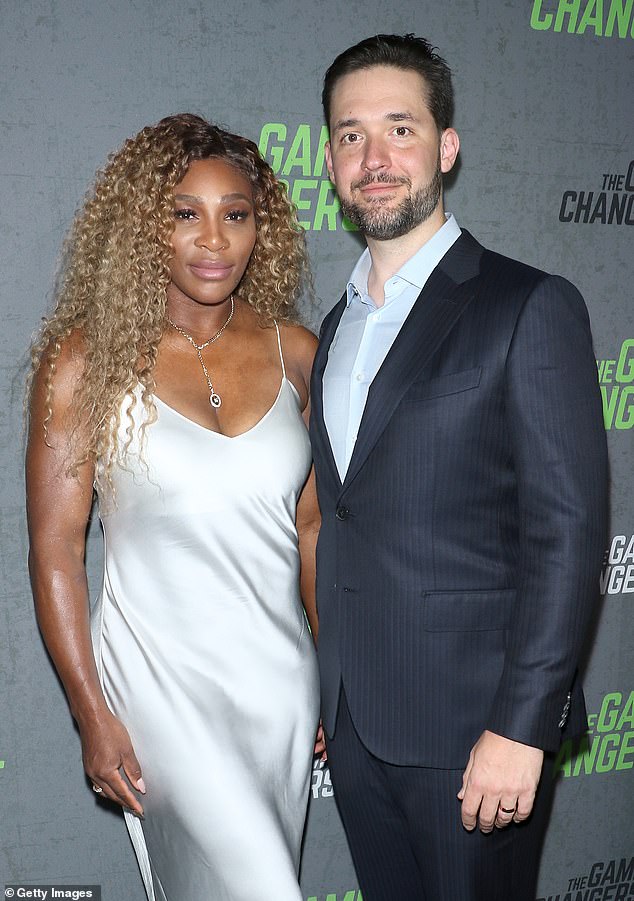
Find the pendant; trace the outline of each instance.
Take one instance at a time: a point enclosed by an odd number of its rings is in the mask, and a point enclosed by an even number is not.
[[[222,402],[220,397],[216,392],[212,392],[209,399],[211,406],[216,409],[220,407]]]

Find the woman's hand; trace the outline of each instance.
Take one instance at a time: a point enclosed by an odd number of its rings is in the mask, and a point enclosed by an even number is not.
[[[324,729],[321,720],[320,721],[317,732],[314,750],[314,755],[320,755],[320,761],[327,761],[327,754]]]
[[[134,751],[127,728],[108,710],[98,721],[80,727],[84,768],[93,785],[102,789],[103,795],[138,816],[143,816],[143,808],[131,790],[128,782],[138,791],[145,795],[145,788],[140,765]],[[122,776],[122,769],[128,781]]]

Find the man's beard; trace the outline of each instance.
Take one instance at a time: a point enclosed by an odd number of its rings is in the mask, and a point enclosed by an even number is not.
[[[385,208],[381,198],[377,198],[362,207],[350,200],[340,199],[342,211],[347,218],[360,229],[365,236],[378,240],[389,240],[403,236],[430,217],[438,206],[442,190],[442,178],[439,164],[431,181],[416,192],[411,194],[411,179],[404,177],[397,177],[384,173],[366,177],[352,186],[353,190],[361,188],[373,183],[404,184],[410,188],[410,193],[396,208]]]

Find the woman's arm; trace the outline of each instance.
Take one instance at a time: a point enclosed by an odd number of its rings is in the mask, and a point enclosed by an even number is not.
[[[53,379],[52,412],[45,436],[47,362],[45,357],[35,378],[30,413],[30,423],[26,462],[27,510],[30,543],[29,566],[38,623],[67,695],[72,714],[79,726],[85,770],[92,782],[102,788],[105,796],[140,815],[143,809],[119,771],[120,766],[136,789],[144,791],[140,768],[126,729],[108,708],[101,689],[93,654],[89,624],[89,602],[84,558],[86,530],[92,503],[94,473],[89,465],[83,465],[75,477],[67,472],[71,442],[70,414],[74,391],[83,369],[81,352],[78,340],[69,339],[55,362]]]
[[[300,588],[302,599],[315,644],[318,637],[318,618],[316,604],[316,547],[321,521],[321,517],[317,497],[314,466],[311,470],[300,496],[297,507],[296,522],[299,542],[300,564]],[[309,391],[311,371],[318,340],[312,333],[303,328],[285,328],[284,333],[285,346],[290,345],[289,361],[297,388],[301,396],[307,399],[302,416],[308,429],[310,414],[310,402]],[[315,741],[314,754],[320,756],[322,761],[326,761],[327,755],[323,727],[320,721]],[[285,341],[288,335],[291,341]]]
[[[314,468],[311,468],[310,474],[298,502],[296,522],[299,540],[300,566],[300,588],[302,599],[315,643],[318,636],[318,623],[315,586],[316,574],[315,551],[321,521],[316,492]]]
[[[300,587],[303,603],[315,642],[317,641],[318,625],[315,584],[316,571],[315,556],[316,546],[321,520],[316,490],[314,469],[312,468],[300,496],[297,507],[296,522],[298,534],[301,569],[300,574]],[[282,332],[287,370],[304,403],[303,418],[308,429],[310,410],[309,388],[312,365],[317,346],[317,338],[308,330],[300,326],[290,326],[286,325]]]

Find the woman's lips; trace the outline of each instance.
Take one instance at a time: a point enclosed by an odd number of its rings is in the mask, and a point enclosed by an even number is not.
[[[229,264],[217,262],[201,262],[190,264],[189,268],[198,277],[209,280],[216,280],[225,278],[232,270],[233,266]]]

